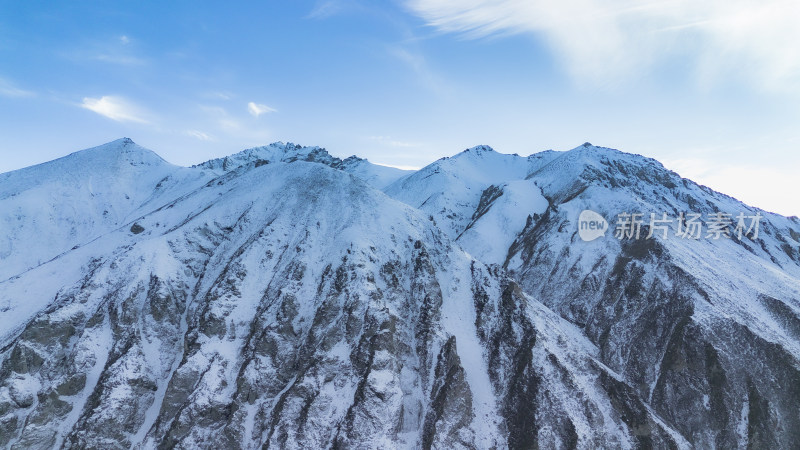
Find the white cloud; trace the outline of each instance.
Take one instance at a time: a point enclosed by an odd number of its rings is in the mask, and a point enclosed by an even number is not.
[[[100,98],[85,97],[80,106],[84,108],[119,122],[149,123],[144,117],[144,114],[140,108],[121,97],[113,96],[104,96]]]
[[[8,81],[0,77],[0,96],[7,97],[31,97],[35,95],[35,93],[20,88]]]
[[[187,135],[195,138],[202,141],[212,141],[214,140],[213,136],[210,135],[204,132],[197,130],[187,130],[186,133]]]
[[[640,74],[660,61],[688,56],[700,76],[708,79],[735,74],[762,88],[779,88],[800,92],[800,32],[800,2],[793,0],[666,0],[646,2],[632,0],[406,0],[406,5],[431,25],[445,32],[459,33],[471,38],[510,33],[527,33],[543,38],[576,79],[593,83],[621,82],[626,78]]]
[[[266,105],[262,104],[258,104],[253,102],[249,102],[247,106],[249,113],[255,117],[258,117],[263,114],[267,113],[276,112],[276,110]]]
[[[129,37],[125,35],[121,35],[119,39],[122,44],[125,45],[129,44],[131,41]]]

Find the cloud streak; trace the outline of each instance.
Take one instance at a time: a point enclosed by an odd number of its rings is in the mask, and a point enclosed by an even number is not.
[[[131,122],[144,124],[149,123],[140,108],[121,97],[113,96],[104,96],[99,98],[86,97],[80,106],[101,115],[118,122]]]
[[[266,105],[262,104],[258,104],[253,102],[249,102],[247,106],[248,112],[255,117],[258,117],[263,114],[269,113],[276,112],[276,110]]]
[[[135,67],[148,65],[149,61],[143,57],[137,56],[137,48],[136,41],[128,35],[123,35],[111,39],[97,40],[85,42],[71,49],[61,53],[61,56],[69,60],[78,61],[91,61],[123,66]]]
[[[389,54],[396,58],[414,73],[418,82],[433,93],[442,96],[452,93],[453,88],[452,84],[447,82],[439,73],[433,70],[427,60],[421,52],[400,46],[389,47]]]
[[[407,0],[406,5],[414,13],[439,30],[474,38],[505,34],[529,34],[542,38],[578,81],[603,84],[623,81],[652,69],[657,63],[672,58],[689,58],[700,79],[713,79],[733,73],[762,88],[788,89],[800,93],[800,47],[793,43],[800,42],[800,2],[793,0],[664,0],[645,2],[638,0],[563,0],[556,2],[545,0]]]
[[[0,96],[14,98],[31,97],[36,95],[31,91],[25,90],[18,87],[12,83],[0,77]]]
[[[197,130],[192,129],[190,130],[186,130],[186,135],[187,135],[202,141],[212,141],[214,140],[213,136],[210,135],[204,132]]]
[[[389,136],[367,136],[366,138],[367,140],[376,142],[380,144],[392,147],[403,148],[407,148],[420,147],[422,144],[411,142],[398,140],[393,138]]]
[[[342,11],[343,7],[342,2],[335,0],[323,0],[321,1],[317,1],[312,10],[306,17],[309,19],[325,19],[337,14]]]

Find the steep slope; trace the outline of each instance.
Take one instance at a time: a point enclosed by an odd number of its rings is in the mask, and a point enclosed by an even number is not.
[[[598,361],[599,350],[580,335],[578,330],[523,293],[513,281],[469,258],[422,214],[379,193],[360,180],[321,164],[298,162],[241,166],[137,219],[135,231],[122,227],[0,285],[0,308],[15,321],[0,324],[0,445],[13,448],[92,447],[256,448],[367,447],[446,448],[615,447],[687,445],[611,371]]]
[[[210,169],[219,174],[249,164],[261,165],[269,163],[303,161],[320,163],[349,173],[365,181],[373,187],[380,189],[392,183],[410,172],[405,170],[373,164],[366,160],[355,156],[349,157],[343,160],[331,155],[323,148],[312,146],[303,146],[291,143],[276,142],[270,145],[248,149],[233,155],[208,161],[199,165],[200,167]]]
[[[566,153],[530,175],[551,203],[546,214],[527,227],[510,250],[507,266],[526,289],[569,320],[583,327],[590,339],[599,346],[605,363],[625,376],[658,413],[667,418],[688,440],[701,447],[724,447],[787,448],[800,440],[800,418],[796,406],[800,400],[798,363],[800,351],[800,221],[760,211],[680,177],[653,160],[597,147],[583,146]],[[716,239],[707,235],[711,214],[731,213],[733,233],[737,214],[762,215],[759,235]],[[677,222],[670,223],[666,239],[660,230],[647,240],[650,213],[675,219],[681,214],[700,213],[705,227],[699,240],[676,237]],[[577,235],[579,213],[586,208],[599,212],[612,223],[608,237],[585,243]],[[613,233],[618,213],[642,213],[646,219],[640,239],[614,239]]]
[[[396,180],[384,191],[418,209],[401,204],[373,189],[396,176],[355,157],[340,161],[319,148],[276,143],[189,168],[176,168],[126,139],[38,166],[0,176],[0,211],[17,211],[3,220],[17,221],[7,279],[0,278],[0,444],[9,448],[257,448],[357,447],[446,448],[792,448],[800,426],[800,221],[763,212],[681,178],[653,160],[587,144],[567,152],[545,152],[525,158],[479,146]],[[762,214],[758,237],[687,239],[674,237],[676,222],[649,240],[649,214],[701,213],[704,223],[716,212]],[[578,236],[578,215],[590,208],[612,223],[606,236],[587,243]],[[640,239],[614,239],[617,213],[643,213]],[[43,237],[58,243],[52,251]]]
[[[429,213],[437,223],[447,223],[463,248],[487,262],[503,264],[526,291],[581,328],[600,351],[601,361],[620,374],[637,395],[697,447],[727,447],[742,446],[784,448],[799,440],[800,418],[795,406],[800,400],[798,363],[800,346],[800,221],[757,210],[678,176],[651,159],[586,144],[568,152],[545,152],[527,172],[526,181],[536,185],[546,202],[530,196],[527,202],[516,201],[496,186],[518,182],[521,170],[517,167],[474,175],[476,164],[466,168],[435,164],[400,182],[408,183],[402,190],[390,187],[387,192]],[[733,233],[737,215],[762,215],[759,237],[707,239],[709,216],[720,212],[731,214]],[[586,243],[578,236],[578,215],[586,209],[598,212],[611,223],[605,237]],[[615,239],[618,213],[642,213],[641,239]],[[704,228],[700,240],[676,238],[678,214],[700,213]],[[447,206],[452,199],[465,198],[465,180],[476,180],[481,176],[493,177],[476,204],[474,194],[460,205],[461,211]],[[659,230],[648,240],[650,214],[671,217],[666,240]],[[499,223],[518,223],[527,216],[524,226],[492,226]],[[519,156],[503,155],[497,158],[520,161]],[[481,220],[490,232],[480,233]],[[476,183],[478,191],[487,184]]]

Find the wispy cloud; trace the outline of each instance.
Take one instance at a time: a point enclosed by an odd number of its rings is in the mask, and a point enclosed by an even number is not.
[[[137,106],[122,97],[114,96],[104,96],[99,98],[86,97],[80,106],[84,108],[111,119],[115,121],[122,122],[149,123],[145,117],[145,113]]]
[[[145,59],[128,55],[113,53],[99,53],[88,57],[91,59],[112,64],[128,66],[135,66],[144,65],[147,63]]]
[[[689,57],[700,77],[742,76],[760,88],[776,88],[800,91],[800,47],[793,44],[800,41],[800,2],[793,0],[763,0],[757,1],[735,0],[664,0],[645,2],[637,0],[405,0],[409,9],[440,30],[475,38],[508,33],[528,33],[544,39],[576,79],[585,82],[605,84],[638,75],[670,57]]]
[[[220,106],[206,105],[199,105],[198,108],[205,113],[205,114],[211,121],[214,127],[224,133],[235,132],[240,132],[243,128],[242,123],[230,114],[227,109]]]
[[[34,92],[22,89],[18,87],[14,84],[7,80],[0,78],[0,96],[7,97],[12,97],[16,98],[25,97],[29,97],[36,96]]]
[[[137,51],[136,41],[128,35],[115,36],[117,37],[85,42],[78,47],[62,53],[62,56],[71,60],[82,61],[97,61],[105,63],[126,66],[143,66],[148,64],[148,60],[141,56]]]
[[[340,0],[318,0],[306,18],[311,19],[324,19],[337,14],[344,8],[343,2]]]
[[[382,145],[398,148],[408,148],[419,147],[422,145],[418,143],[404,141],[395,139],[390,136],[367,136],[366,139],[370,141],[376,142]]]
[[[197,139],[220,142],[238,142],[246,146],[259,145],[274,136],[267,126],[261,121],[248,120],[245,111],[239,108],[234,109],[230,111],[224,107],[217,105],[206,105],[200,104],[195,107],[204,114],[199,124],[195,122],[193,126],[199,127],[191,129],[190,135]],[[204,130],[198,132],[198,128]]]
[[[393,56],[403,63],[415,74],[418,81],[425,87],[436,94],[443,95],[451,92],[453,86],[446,82],[438,72],[432,69],[424,55],[420,52],[403,46],[394,46],[389,48],[389,54]]]
[[[231,100],[234,96],[233,94],[227,91],[211,91],[203,94],[203,96],[210,99],[219,100],[225,100],[223,101]]]
[[[276,110],[266,105],[252,102],[249,102],[247,106],[248,111],[252,116],[257,117],[263,114],[269,113],[276,112]]]
[[[202,141],[212,141],[214,140],[213,136],[210,135],[204,132],[197,130],[186,130],[186,135],[190,136]]]

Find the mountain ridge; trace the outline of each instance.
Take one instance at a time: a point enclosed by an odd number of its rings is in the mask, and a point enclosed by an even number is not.
[[[144,231],[134,234],[120,229],[54,263],[59,267],[72,267],[77,273],[58,272],[63,280],[39,287],[52,292],[30,292],[32,280],[41,279],[49,264],[4,285],[3,296],[7,305],[23,291],[44,303],[26,305],[30,314],[43,307],[49,312],[24,321],[24,332],[5,330],[0,406],[18,411],[21,431],[8,430],[6,444],[31,446],[144,445],[167,442],[190,446],[211,440],[225,446],[244,441],[277,445],[373,444],[489,447],[503,443],[499,426],[514,417],[497,409],[495,395],[486,389],[503,381],[507,368],[498,363],[490,372],[480,349],[498,329],[510,334],[497,341],[516,340],[511,327],[490,325],[504,315],[496,306],[504,283],[458,250],[421,214],[324,165],[296,162],[264,165],[200,189],[174,207],[162,209],[138,221]],[[270,363],[269,355],[335,374],[354,364],[366,364],[359,384],[342,377],[336,390],[307,376],[302,387],[293,387],[303,372],[293,372],[293,364]],[[309,435],[297,434],[293,410],[318,397],[310,411],[321,420],[332,413],[341,430],[324,427]],[[281,414],[256,420],[257,428],[241,427],[262,411],[248,407],[268,392],[286,392],[299,405],[281,407]],[[366,327],[367,339],[346,340],[347,331],[334,326],[339,302],[364,314],[345,314],[351,326]],[[72,342],[64,349],[68,368],[46,354],[66,339]],[[401,434],[389,431],[375,419],[397,421],[402,417]],[[308,346],[295,336],[294,327],[303,336],[331,336]],[[218,417],[211,412],[236,404],[240,414]],[[522,443],[528,417],[510,431]],[[346,345],[345,356],[298,357],[315,349],[339,356]],[[297,351],[269,350],[279,342],[295,342]],[[525,317],[525,297],[515,297],[517,306],[505,305]],[[96,249],[117,247],[101,260],[92,263]],[[409,333],[421,340],[405,351],[403,341],[415,342],[394,333]],[[275,382],[258,374],[266,370],[288,384],[270,387]],[[473,289],[480,289],[481,314],[473,310]],[[394,316],[420,320],[407,330]],[[626,442],[629,437],[612,430],[614,442]],[[611,402],[595,394],[601,408],[608,409]],[[335,406],[339,401],[350,402],[346,414]],[[263,399],[264,412],[275,411],[272,402]],[[262,327],[273,330],[266,338],[256,333]],[[607,412],[609,422],[621,424],[613,412]],[[586,359],[580,346],[572,358]],[[403,226],[407,214],[416,225]],[[93,267],[86,275],[78,275],[84,266]],[[260,282],[260,272],[274,281]],[[258,196],[249,196],[256,181]],[[376,302],[374,312],[362,308]],[[303,392],[314,388],[310,401]],[[245,367],[258,363],[256,373]],[[507,401],[517,397],[512,387]],[[192,417],[205,417],[199,426]],[[394,234],[412,232],[398,240]],[[421,363],[431,370],[413,369]],[[336,207],[344,200],[351,208]],[[164,228],[179,221],[180,228]],[[253,347],[246,343],[268,340]],[[594,434],[588,427],[580,435]],[[498,347],[499,355],[511,350]],[[290,322],[275,319],[296,317]]]
[[[0,220],[31,232],[13,235],[21,250],[0,258],[19,266],[52,250],[32,244],[57,238],[64,250],[58,255],[0,282],[0,310],[6,319],[0,327],[0,447],[316,447],[385,446],[409,448],[597,448],[787,446],[797,440],[799,392],[782,388],[800,383],[800,221],[764,212],[760,235],[727,240],[615,239],[612,228],[605,238],[585,243],[578,238],[577,216],[584,208],[599,211],[610,221],[620,212],[759,212],[755,209],[677,176],[655,160],[585,144],[567,152],[546,151],[525,157],[501,154],[479,145],[410,174],[374,172],[365,160],[334,158],[321,148],[281,144],[256,148],[190,168],[156,164],[158,171],[124,163],[131,185],[115,180],[99,189],[88,171],[76,178],[39,176],[39,183],[0,201]],[[112,155],[136,150],[131,140],[120,140],[101,146]],[[117,207],[114,218],[101,220],[108,204]],[[64,222],[80,234],[60,234]],[[78,209],[58,208],[62,205],[92,205]]]

